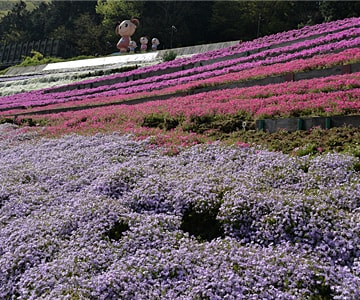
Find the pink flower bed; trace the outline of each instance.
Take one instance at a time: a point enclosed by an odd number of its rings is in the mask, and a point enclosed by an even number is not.
[[[336,114],[357,113],[360,108],[360,73],[355,73],[288,83],[275,84],[262,87],[255,86],[250,88],[239,88],[219,90],[182,97],[175,97],[168,100],[160,100],[134,105],[121,105],[95,108],[72,112],[57,113],[39,116],[35,115],[30,117],[37,121],[44,119],[49,121],[47,132],[55,135],[73,132],[90,132],[119,130],[123,132],[130,132],[142,135],[159,133],[159,129],[141,127],[145,116],[156,115],[172,118],[181,118],[187,121],[191,116],[214,115],[246,115],[252,120],[263,117],[285,117],[293,115]]]
[[[151,66],[135,70],[120,74],[114,74],[107,77],[108,79],[112,79],[146,73],[156,72],[156,71],[174,67],[181,67],[188,64],[205,63],[208,61],[216,59],[220,59],[231,56],[235,54],[241,54],[275,46],[283,43],[296,42],[300,42],[305,39],[308,43],[311,38],[318,37],[323,38],[329,35],[336,34],[340,31],[355,27],[360,25],[360,18],[349,18],[347,19],[334,21],[326,23],[309,26],[306,26],[300,29],[283,32],[259,38],[254,40],[241,43],[239,45],[198,54],[188,58],[177,59],[173,61],[167,62],[159,65]],[[87,80],[82,83],[87,83],[96,82],[96,80]]]
[[[34,106],[43,106],[47,105],[46,109],[73,106],[92,105],[127,101],[134,99],[178,93],[179,92],[187,92],[194,89],[206,86],[211,86],[238,82],[252,79],[285,74],[291,72],[299,72],[305,70],[330,67],[334,65],[343,64],[360,60],[360,49],[356,48],[352,48],[339,53],[335,53],[316,56],[306,59],[298,59],[287,62],[249,68],[241,71],[234,71],[226,74],[215,76],[205,79],[199,79],[184,83],[178,82],[163,88],[160,90],[146,91],[129,90],[128,93],[123,94],[113,91],[96,95],[85,95],[72,98],[72,102],[65,96],[69,93],[43,94],[39,90],[32,93],[25,93],[2,98],[0,104],[0,108],[7,109],[1,113],[7,115],[23,111],[34,111],[43,109],[43,108],[28,108]],[[29,107],[25,110],[8,110],[20,104],[25,107]]]
[[[74,94],[79,95],[93,93],[91,94],[112,90],[116,88],[123,88],[158,82],[162,83],[171,79],[181,78],[216,70],[218,71],[222,69],[236,65],[247,63],[255,61],[264,60],[264,64],[268,64],[268,58],[282,55],[281,61],[284,61],[284,54],[295,54],[297,57],[313,55],[317,53],[313,48],[317,46],[316,50],[322,52],[326,50],[319,46],[328,45],[327,49],[331,49],[332,46],[338,49],[339,46],[344,46],[342,42],[360,35],[360,28],[355,28],[357,27],[319,37],[315,39],[302,41],[286,46],[266,50],[246,56],[232,58],[222,61],[181,71],[175,71],[168,74],[153,76],[151,71],[145,72],[145,68],[140,69],[121,74],[113,75],[104,78],[107,79],[119,77],[122,78],[127,76],[138,75],[140,74],[146,77],[143,79],[139,79],[135,81],[127,81],[109,85],[102,85],[96,88],[86,90],[74,91]],[[89,84],[93,84],[99,81],[103,81],[104,77],[80,82],[84,85]],[[77,87],[80,83],[68,84],[69,88],[73,86]],[[290,56],[289,60],[293,59],[296,57]],[[51,88],[44,92],[52,91]],[[306,49],[312,51],[302,51]],[[152,66],[152,68],[157,68],[157,66]]]
[[[70,89],[65,92],[61,92],[53,97],[67,98],[70,100],[77,97],[81,97],[89,95],[106,96],[120,93],[125,94],[148,90],[159,89],[169,86],[185,83],[191,81],[209,78],[211,77],[265,65],[275,64],[301,58],[308,58],[312,56],[329,52],[358,46],[360,43],[360,28],[351,28],[345,33],[342,32],[308,41],[304,41],[290,46],[267,50],[245,57],[235,58],[205,66],[196,67],[188,70],[173,72],[169,74],[148,77],[143,79],[140,79],[100,86],[95,88]],[[83,85],[88,84],[92,84],[100,79],[95,79],[91,81],[82,82]],[[52,89],[47,89],[43,93],[49,93]],[[75,86],[80,85],[76,82]]]

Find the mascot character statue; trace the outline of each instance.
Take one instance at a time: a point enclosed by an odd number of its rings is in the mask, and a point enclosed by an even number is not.
[[[136,42],[133,40],[131,40],[129,44],[129,51],[131,54],[135,53],[135,50],[137,46]]]
[[[152,38],[152,39],[151,43],[152,41],[152,46],[151,46],[153,51],[156,51],[158,46],[160,43],[158,39],[156,38]]]
[[[140,44],[141,44],[140,48],[142,53],[146,52],[147,50],[148,38],[146,37],[141,37],[140,40]]]
[[[117,44],[117,48],[119,49],[121,53],[126,53],[129,47],[130,41],[131,41],[131,37],[134,33],[136,29],[139,24],[139,20],[137,19],[132,18],[132,19],[123,21],[118,25],[116,27],[115,31],[118,35],[122,36]]]

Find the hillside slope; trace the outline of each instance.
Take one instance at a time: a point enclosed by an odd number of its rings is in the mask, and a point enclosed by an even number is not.
[[[72,77],[73,83],[7,95],[1,98],[0,111],[4,122],[37,126],[46,124],[46,133],[86,132],[114,130],[152,134],[158,130],[168,134],[179,130],[185,134],[197,134],[200,141],[206,134],[218,138],[248,134],[255,130],[275,133],[282,129],[288,131],[318,127],[328,129],[346,124],[358,127],[359,121],[357,117],[359,110],[358,95],[359,91],[360,35],[360,18],[351,18],[260,38],[246,43],[236,43],[230,47],[200,53],[163,63],[158,63],[107,75],[99,73],[82,81]],[[39,82],[44,78],[39,76]]]

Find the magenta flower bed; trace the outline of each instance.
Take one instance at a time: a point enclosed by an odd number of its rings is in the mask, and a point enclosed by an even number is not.
[[[151,70],[145,73],[143,68],[123,74],[82,81],[81,84],[86,85],[93,84],[106,78],[111,79],[118,77],[123,78],[123,77],[142,74],[146,78],[133,81],[122,82],[115,85],[106,86],[106,85],[91,89],[91,93],[98,93],[96,92],[111,90],[115,88],[123,88],[157,82],[162,82],[172,79],[181,78],[204,73],[204,77],[209,71],[226,72],[226,68],[241,64],[262,60],[266,60],[262,64],[269,64],[269,60],[266,58],[282,55],[282,59],[277,61],[285,61],[285,54],[297,53],[297,56],[290,56],[289,60],[299,57],[307,57],[318,53],[325,52],[329,49],[334,50],[341,49],[346,41],[345,47],[351,46],[353,42],[347,40],[357,38],[360,33],[360,28],[355,27],[343,31],[330,34],[314,39],[297,42],[288,46],[283,46],[278,48],[266,50],[248,56],[237,58],[232,58],[219,62],[215,62],[208,65],[197,67],[182,71],[175,71],[168,74],[156,76],[150,74],[156,70]],[[79,86],[79,83],[66,85],[70,88],[72,86]],[[78,91],[78,95],[83,94],[87,94],[88,92]],[[329,45],[326,48],[320,47],[325,45]],[[52,91],[52,89],[49,89],[45,92]],[[220,70],[225,68],[225,71],[220,71]],[[143,73],[136,74],[136,72],[141,72]],[[314,51],[314,46],[317,49]],[[151,67],[156,69],[156,66]]]
[[[146,135],[156,134],[156,130],[143,128],[141,126],[145,117],[155,114],[164,118],[171,117],[181,120],[185,124],[192,116],[215,115],[241,115],[249,120],[253,120],[265,117],[278,117],[345,114],[358,113],[360,108],[360,73],[354,73],[300,81],[288,83],[275,84],[262,87],[238,88],[219,90],[163,100],[153,101],[135,105],[124,105],[110,106],[44,115],[30,115],[25,118],[31,117],[36,121],[44,119],[49,121],[46,132],[56,135],[73,132],[94,132],[98,130],[109,131],[118,130]]]
[[[205,63],[209,60],[222,58],[236,54],[241,54],[257,50],[271,47],[279,44],[299,41],[300,42],[311,43],[311,39],[308,37],[318,36],[317,43],[322,43],[322,41],[327,39],[327,36],[338,38],[339,31],[347,32],[349,30],[359,32],[356,27],[360,25],[360,18],[348,18],[350,19],[339,20],[331,22],[309,26],[296,30],[274,34],[256,39],[255,40],[242,43],[237,46],[207,52],[195,55],[189,58],[178,59],[158,65],[143,68],[120,74],[116,74],[105,77],[111,79],[129,76],[155,72],[159,70],[163,70],[172,67],[181,67],[188,64]],[[83,81],[83,83],[89,83],[98,81],[96,79]],[[254,57],[262,57],[262,53],[258,54],[255,54]],[[294,50],[296,49],[288,48]],[[271,51],[267,53],[272,53]]]
[[[299,47],[291,46],[278,49],[263,51],[262,53],[253,55],[248,58],[240,58],[232,59],[219,63],[215,63],[209,66],[195,68],[185,71],[181,71],[159,76],[155,76],[148,78],[127,82],[123,82],[95,88],[75,90],[71,90],[54,94],[53,98],[68,98],[68,100],[79,97],[93,96],[103,96],[105,97],[119,94],[127,94],[145,91],[150,91],[156,89],[162,89],[167,87],[210,78],[233,72],[237,72],[262,66],[275,64],[298,59],[305,59],[318,54],[322,54],[327,52],[350,48],[360,45],[360,36],[349,40],[341,40],[334,42],[329,42],[319,45],[319,41],[315,41],[305,49],[299,49]],[[360,29],[356,29],[359,35]],[[285,48],[291,48],[291,51]],[[48,93],[45,89],[44,93]]]
[[[44,106],[56,103],[61,103],[61,107],[80,105],[86,105],[116,102],[121,102],[134,99],[186,91],[203,86],[210,86],[264,77],[317,68],[322,68],[334,65],[357,61],[360,59],[360,51],[359,48],[349,49],[339,53],[321,55],[306,59],[299,59],[283,63],[274,64],[274,65],[254,67],[256,62],[244,70],[238,70],[234,69],[231,73],[216,76],[215,72],[212,77],[205,79],[199,79],[193,78],[193,81],[185,80],[188,83],[183,83],[179,80],[175,81],[168,81],[162,84],[157,84],[145,85],[132,88],[108,91],[103,93],[86,95],[76,95],[77,91],[72,91],[60,93],[49,94],[42,91],[36,91],[29,93],[19,94],[1,98],[0,103],[0,109],[7,110],[18,107]],[[10,114],[17,111],[3,111],[2,114]],[[161,86],[165,86],[161,90],[147,91],[155,88],[160,89]],[[58,107],[54,104],[53,108]],[[30,110],[36,111],[36,108]]]

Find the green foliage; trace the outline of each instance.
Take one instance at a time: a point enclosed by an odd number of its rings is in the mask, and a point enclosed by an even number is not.
[[[0,124],[3,124],[8,123],[13,124],[14,122],[14,118],[4,117],[2,118],[0,118]]]
[[[321,275],[313,275],[314,279],[313,279],[315,283],[311,288],[312,292],[310,296],[309,295],[309,300],[329,300],[333,299],[332,291],[330,286],[326,281],[326,280],[325,276]]]
[[[118,220],[120,221],[115,222],[115,224],[110,228],[106,231],[105,236],[109,238],[110,240],[114,240],[116,241],[120,240],[123,235],[124,232],[128,230],[129,230],[129,224],[122,220]]]
[[[19,64],[17,66],[23,67],[28,66],[34,66],[44,64],[60,62],[67,61],[71,61],[85,59],[93,58],[93,56],[88,56],[84,55],[73,57],[68,59],[64,59],[53,57],[46,57],[41,53],[35,50],[31,51],[32,56],[28,56],[24,57],[23,61]]]
[[[358,146],[360,143],[360,128],[348,126],[350,127],[342,127],[327,129],[329,130],[317,128],[307,131],[304,130],[292,132],[282,131],[271,133],[253,130],[238,131],[227,134],[217,135],[216,138],[221,139],[229,144],[235,143],[239,141],[252,145],[255,144],[261,147],[274,151],[280,151],[284,153],[297,155],[314,154],[324,153],[333,151],[340,152],[345,152],[356,156],[360,153]],[[332,141],[337,140],[336,144]]]
[[[156,113],[145,116],[145,117],[141,126],[146,127],[155,128],[159,128],[167,130],[170,130],[176,128],[182,121],[183,117],[173,117],[166,114],[154,114]]]
[[[360,172],[360,161],[356,161],[358,162],[354,163],[353,169],[355,170],[353,171]]]
[[[5,75],[10,68],[9,66],[8,68],[7,68],[0,70],[0,75]]]
[[[166,51],[163,55],[162,57],[162,61],[165,62],[174,60],[177,56],[177,53],[175,51],[171,50],[170,51]]]
[[[9,123],[13,123],[20,126],[26,126],[30,127],[41,126],[45,126],[48,124],[48,120],[44,119],[37,119],[36,121],[32,119],[34,118],[19,117],[21,118],[16,118],[12,120],[10,119],[5,119],[5,122]]]
[[[200,134],[212,128],[213,128],[212,124],[216,119],[217,118],[215,114],[205,114],[200,116],[194,115],[195,116],[190,116],[189,120],[183,124],[182,128],[186,131],[200,133]]]
[[[311,143],[309,143],[297,149],[295,149],[295,154],[298,156],[312,155],[318,153],[317,146],[315,144]]]
[[[194,207],[190,206],[185,212],[182,218],[180,229],[183,230],[196,238],[201,241],[210,241],[213,239],[219,238],[224,236],[224,232],[219,221],[216,218],[219,208],[214,208],[211,210],[206,210],[201,212],[197,211]]]
[[[32,50],[31,52],[32,56],[28,56],[24,57],[24,60],[18,65],[21,66],[32,66],[44,64],[61,61],[61,59],[55,58],[46,58],[39,52]]]
[[[164,113],[154,113],[144,117],[140,125],[145,127],[158,128],[165,130],[170,130],[176,128],[189,132],[193,132],[204,135],[208,138],[222,141],[228,144],[234,144],[241,143],[251,145],[257,145],[273,151],[280,151],[284,153],[300,156],[309,155],[317,155],[326,152],[334,151],[339,152],[346,152],[360,158],[360,128],[348,126],[348,127],[336,127],[329,129],[314,128],[308,131],[300,130],[294,132],[290,132],[283,130],[273,133],[255,130],[255,123],[246,116],[241,114],[235,115],[225,115],[207,114],[200,116],[192,116],[186,119],[185,116],[180,116],[174,117]],[[360,168],[356,164],[355,169]]]
[[[74,26],[76,29],[73,34],[74,42],[79,54],[90,54],[94,55],[100,53],[106,53],[107,49],[105,48],[107,47],[102,38],[106,33],[105,29],[102,25],[98,24],[95,17],[89,13],[82,13],[74,22]],[[90,26],[91,30],[88,30]]]
[[[185,6],[182,1],[127,1],[123,0],[61,1],[33,1],[0,1],[0,34],[2,38],[1,42],[6,44],[27,41],[35,41],[45,39],[61,39],[76,47],[77,53],[86,54],[107,54],[117,51],[116,44],[119,38],[114,31],[116,22],[135,17],[140,19],[140,25],[132,38],[138,41],[141,36],[158,37],[164,49],[169,48],[232,40],[250,40],[257,37],[297,28],[302,26],[321,23],[327,20],[333,20],[359,16],[360,1],[345,1],[340,4],[335,1],[229,1],[188,1]],[[172,25],[176,26],[177,31],[171,31]]]
[[[238,114],[234,115],[207,114],[200,116],[191,116],[188,121],[183,123],[182,126],[183,130],[188,131],[199,133],[203,133],[209,130],[215,130],[221,133],[229,134],[229,133],[237,131],[246,129],[247,130],[255,128],[255,124],[253,121],[249,121],[249,116],[240,112]]]

